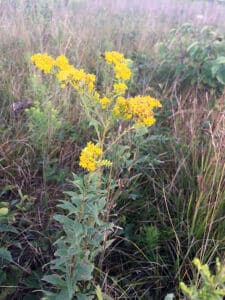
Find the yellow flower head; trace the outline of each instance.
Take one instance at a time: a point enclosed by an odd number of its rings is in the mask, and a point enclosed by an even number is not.
[[[114,91],[116,94],[124,94],[125,92],[128,88],[126,84],[122,83],[116,83],[113,85]]]
[[[124,97],[118,97],[116,101],[116,103],[112,111],[113,115],[116,117],[126,120],[133,118],[137,126],[152,126],[155,122],[154,114],[153,109],[156,107],[162,107],[161,103],[156,99],[149,96],[135,96],[137,97],[125,99]]]
[[[129,111],[129,105],[128,100],[123,97],[118,97],[116,101],[116,103],[112,111],[112,114],[116,117],[127,120],[132,118],[132,114]]]
[[[76,69],[74,68],[72,72],[72,75],[71,84],[74,88],[75,89],[81,92],[82,91],[86,88],[90,92],[94,90],[94,85],[96,78],[97,77],[93,74],[92,74],[84,73],[86,72],[82,69]]]
[[[50,56],[46,53],[43,54],[39,53],[32,56],[31,55],[31,60],[34,65],[46,74],[49,74],[52,70],[55,64],[55,60]]]
[[[110,103],[111,102],[109,98],[105,97],[104,97],[100,99],[99,98],[99,102],[101,105],[102,109],[106,109],[107,107]]]
[[[110,166],[111,164],[111,162],[107,160],[102,160],[101,158],[103,154],[103,150],[97,145],[93,144],[92,142],[88,142],[86,147],[82,150],[80,157],[80,161],[79,165],[85,169],[86,169],[89,171],[94,171],[98,168],[102,166]]]
[[[125,59],[124,55],[123,54],[116,51],[110,51],[112,52],[107,51],[109,52],[105,52],[105,59],[108,64],[112,64],[116,65],[120,63],[124,63]]]
[[[131,77],[131,71],[128,65],[129,65],[131,61],[125,58],[123,54],[115,51],[111,51],[113,52],[105,52],[105,59],[108,64],[113,65],[114,70],[116,78],[119,79],[121,79],[125,81],[129,80]]]
[[[61,55],[57,57],[55,61],[55,65],[59,68],[63,70],[67,68],[69,66],[68,59],[63,55]]]
[[[125,81],[129,80],[131,77],[131,71],[125,63],[120,63],[122,64],[117,64],[114,69],[116,78],[119,79],[121,79]]]
[[[63,55],[58,56],[55,60],[50,56],[46,53],[43,54],[39,53],[31,56],[31,61],[42,71],[47,74],[51,72],[54,66],[55,70],[54,74],[60,83],[61,88],[65,88],[66,84],[70,84],[73,88],[80,92],[86,90],[89,92],[93,92],[95,87],[94,88],[96,77],[94,74],[90,74],[86,73],[83,69],[77,69],[68,63],[68,59]]]
[[[149,96],[137,96],[129,99],[129,110],[135,120],[136,124],[142,126],[150,126],[154,124],[156,120],[155,121],[153,109],[156,107],[162,107],[161,103],[156,99]]]

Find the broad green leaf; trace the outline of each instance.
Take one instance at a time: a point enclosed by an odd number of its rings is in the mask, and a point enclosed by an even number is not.
[[[14,261],[13,260],[10,252],[5,248],[0,248],[0,259],[6,260],[10,262]]]
[[[212,68],[211,69],[213,78],[214,77],[215,77],[216,74],[219,69],[220,65],[218,64],[213,64]]]
[[[8,207],[9,203],[4,201],[1,201],[0,203],[0,207]]]
[[[60,200],[61,204],[58,204],[57,207],[59,207],[63,209],[68,210],[68,212],[70,215],[73,214],[78,214],[76,213],[80,211],[80,208],[78,208],[68,201],[65,201],[61,200],[61,202]]]
[[[216,64],[225,64],[225,56],[221,56],[217,58],[214,62]]]
[[[9,210],[7,207],[2,207],[4,208],[0,208],[0,218],[2,216],[6,216],[8,214]]]
[[[62,224],[66,226],[71,226],[73,225],[73,221],[69,218],[66,216],[58,214],[57,213],[54,217],[55,220]]]
[[[60,288],[65,288],[66,285],[64,280],[63,280],[57,275],[45,275],[42,280],[46,281],[47,282]]]
[[[76,271],[74,277],[74,281],[78,281],[85,280],[87,281],[92,279],[92,274],[94,267],[95,266],[91,263],[83,260],[84,261],[80,261],[75,265],[75,269]]]
[[[5,224],[1,224],[3,225],[0,225],[0,233],[4,232],[8,232],[17,233],[18,235],[19,231],[13,226],[10,226]]]
[[[195,50],[197,46],[198,49],[199,43],[200,42],[196,41],[190,45],[187,49],[187,52],[193,51],[194,48]]]
[[[225,85],[225,65],[221,65],[217,72],[216,73],[215,78],[216,76],[216,78],[221,84]]]

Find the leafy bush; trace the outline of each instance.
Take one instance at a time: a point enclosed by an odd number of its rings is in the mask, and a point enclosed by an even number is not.
[[[159,43],[157,46],[159,58],[161,61],[159,71],[161,73],[167,74],[170,84],[175,84],[183,88],[189,84],[195,84],[200,88],[210,87],[209,88],[217,88],[221,93],[224,84],[223,71],[224,65],[222,57],[224,56],[224,46],[225,44],[224,37],[208,26],[201,28],[196,27],[191,24],[187,23],[171,31],[166,42]]]

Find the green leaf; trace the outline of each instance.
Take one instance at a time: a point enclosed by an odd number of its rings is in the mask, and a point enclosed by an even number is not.
[[[6,280],[6,273],[2,270],[0,270],[0,285],[4,285],[3,284]]]
[[[46,291],[44,291],[45,297],[41,298],[41,300],[71,300],[71,298],[70,298],[67,290],[64,289],[58,294]]]
[[[192,53],[190,52],[197,51],[195,50],[199,48],[199,43],[200,42],[196,41],[190,45],[187,49],[187,52]]]
[[[77,294],[76,295],[77,300],[90,300],[94,299],[93,296],[88,295],[79,293]]]
[[[8,232],[17,233],[18,235],[19,232],[15,227],[4,224],[0,225],[0,233],[4,232]]]
[[[68,210],[69,214],[75,214],[80,211],[80,208],[78,208],[68,201],[65,201],[61,200],[61,202],[60,200],[61,204],[58,204],[57,207],[59,207],[63,209]]]
[[[225,65],[222,65],[218,70],[215,76],[216,78],[221,84],[225,85]]]
[[[6,216],[8,214],[9,210],[7,207],[2,207],[4,208],[0,208],[0,218],[2,216]]]
[[[98,300],[103,300],[103,297],[101,289],[99,285],[97,285],[96,289],[96,293]]]
[[[214,62],[216,64],[225,64],[225,56],[221,56],[217,58]]]
[[[64,282],[59,276],[55,275],[45,275],[42,280],[46,281],[47,282],[60,288],[65,288],[66,286],[65,280]]]
[[[214,77],[215,77],[216,74],[219,69],[220,66],[217,64],[213,64],[212,68],[211,69],[213,78]]]
[[[57,213],[54,217],[55,220],[64,225],[68,226],[72,226],[73,222],[71,219],[66,216],[58,214]]]
[[[92,279],[92,274],[94,267],[94,265],[93,264],[83,260],[84,261],[80,261],[75,265],[75,269],[76,271],[74,277],[74,281],[79,281],[83,280],[87,281]]]
[[[96,129],[98,129],[99,128],[101,124],[95,119],[92,119],[89,123],[90,128],[92,126]]]
[[[1,201],[0,203],[0,207],[8,207],[9,203],[4,201]]]
[[[0,258],[4,260],[6,260],[10,262],[14,261],[13,260],[10,252],[5,248],[0,248]]]

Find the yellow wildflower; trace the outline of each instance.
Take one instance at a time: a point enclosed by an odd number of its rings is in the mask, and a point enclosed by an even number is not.
[[[130,119],[132,118],[132,114],[129,111],[129,105],[128,100],[123,97],[118,97],[116,101],[116,103],[112,111],[112,112],[115,117],[117,117],[127,120],[125,119]]]
[[[126,84],[122,83],[116,83],[113,85],[114,91],[117,95],[118,94],[124,94],[124,93],[128,88]]]
[[[65,81],[69,79],[71,75],[71,71],[70,73],[69,70],[61,70],[55,74],[55,75],[59,82]]]
[[[116,103],[112,111],[113,115],[120,118],[127,120],[133,118],[137,126],[152,126],[155,122],[154,114],[153,109],[156,107],[162,107],[161,103],[156,99],[149,96],[135,96],[137,97],[125,99],[124,97],[119,97],[117,98]]]
[[[71,84],[76,90],[81,91],[86,88],[87,88],[89,92],[93,91],[94,89],[94,85],[96,78],[94,74],[92,74],[84,73],[86,72],[82,69],[77,69],[73,68],[75,69],[72,72],[72,77]]]
[[[143,124],[147,126],[152,126],[156,121],[156,120],[153,116],[149,116],[147,117],[142,119],[142,123],[141,121],[140,125],[144,125]]]
[[[116,78],[119,79],[121,79],[125,81],[129,80],[131,76],[131,71],[129,67],[127,66],[129,65],[131,61],[127,59],[125,59],[124,55],[118,52],[114,51],[110,52],[105,52],[105,58],[107,63],[113,66]]]
[[[86,169],[89,171],[94,171],[98,168],[102,166],[110,166],[111,164],[111,162],[107,160],[102,160],[101,158],[103,154],[103,150],[97,145],[93,144],[92,142],[88,142],[86,147],[82,150],[80,157],[80,161],[79,165],[85,169]]]
[[[55,60],[50,56],[46,53],[43,54],[39,53],[32,56],[31,55],[31,60],[33,64],[34,64],[41,70],[46,74],[49,74],[52,70],[55,64]]]
[[[105,52],[105,60],[106,60],[108,64],[112,64],[116,65],[120,63],[122,63],[126,60],[125,59],[123,54],[116,51],[110,51],[112,52],[107,51],[109,52]]]
[[[105,109],[110,103],[111,102],[109,98],[105,97],[104,97],[100,99],[99,102],[101,105],[102,109]]]
[[[116,78],[119,79],[121,79],[125,81],[129,80],[131,77],[131,71],[125,63],[120,63],[122,64],[117,64],[114,69]]]
[[[55,61],[55,65],[61,69],[63,70],[67,68],[69,66],[68,59],[63,55],[61,55],[57,57]]]
[[[73,88],[80,92],[83,92],[83,90],[88,90],[88,92],[92,92],[94,90],[94,86],[96,78],[94,74],[90,74],[86,73],[83,69],[77,69],[68,63],[68,59],[63,55],[58,56],[55,60],[50,56],[46,53],[43,54],[39,53],[31,56],[31,61],[42,71],[47,74],[51,72],[54,66],[56,67],[54,74],[60,83],[62,88],[65,88],[65,84],[67,83],[71,84]]]
[[[86,81],[87,87],[89,91],[93,91],[94,89],[94,85],[96,80],[96,76],[93,74],[86,74]]]
[[[88,170],[88,171],[92,171],[96,170],[97,166],[97,160],[102,156],[103,152],[101,148],[91,142],[88,142],[86,147],[82,150],[80,157],[80,161],[79,165],[84,168]]]
[[[129,99],[129,110],[138,125],[150,126],[154,124],[156,120],[155,121],[153,109],[156,107],[162,107],[161,103],[156,99],[149,96],[137,96]]]

